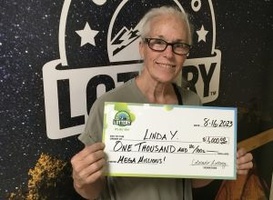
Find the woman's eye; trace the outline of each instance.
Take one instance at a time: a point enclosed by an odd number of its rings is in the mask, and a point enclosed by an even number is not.
[[[184,44],[180,43],[178,43],[174,45],[176,46],[174,47],[179,48],[184,48]]]
[[[156,40],[155,43],[160,45],[161,44],[165,44],[164,41],[160,40]]]

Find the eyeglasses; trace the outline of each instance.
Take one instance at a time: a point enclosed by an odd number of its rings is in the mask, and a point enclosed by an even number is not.
[[[162,52],[166,50],[166,48],[170,45],[172,48],[172,52],[178,55],[184,55],[188,54],[191,48],[191,45],[184,43],[181,42],[169,43],[162,39],[156,38],[144,38],[144,42],[146,42],[147,43],[149,48],[153,50],[158,52]]]

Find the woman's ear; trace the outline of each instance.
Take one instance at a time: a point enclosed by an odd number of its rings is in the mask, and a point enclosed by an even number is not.
[[[142,40],[140,41],[139,42],[139,53],[142,60],[144,60],[144,44]]]

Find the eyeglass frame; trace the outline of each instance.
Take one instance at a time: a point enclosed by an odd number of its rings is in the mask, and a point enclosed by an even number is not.
[[[146,44],[147,42],[148,47],[152,50],[158,52],[164,52],[170,44],[171,48],[172,46],[172,52],[175,54],[183,56],[181,55],[187,55],[192,47],[192,46],[186,43],[180,42],[176,42],[170,43],[160,38],[143,38],[143,40]],[[151,47],[151,40],[158,40],[163,42],[167,46],[161,50],[155,49]],[[174,45],[176,45],[179,44],[187,47],[188,49],[188,51],[187,52],[182,54],[183,53],[178,53],[174,51]]]

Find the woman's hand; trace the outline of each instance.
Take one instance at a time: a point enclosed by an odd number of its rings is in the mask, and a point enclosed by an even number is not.
[[[238,148],[237,155],[237,174],[242,175],[243,175],[247,174],[249,170],[253,167],[253,161],[252,163],[253,158],[252,154],[248,152],[245,151],[245,149],[241,148],[239,150]]]
[[[104,149],[105,145],[103,143],[99,142],[86,147],[74,156],[71,160],[73,171],[72,175],[74,182],[74,186],[76,190],[79,194],[85,198],[89,199],[93,199],[98,197],[104,186],[104,171],[106,162],[105,157]]]

